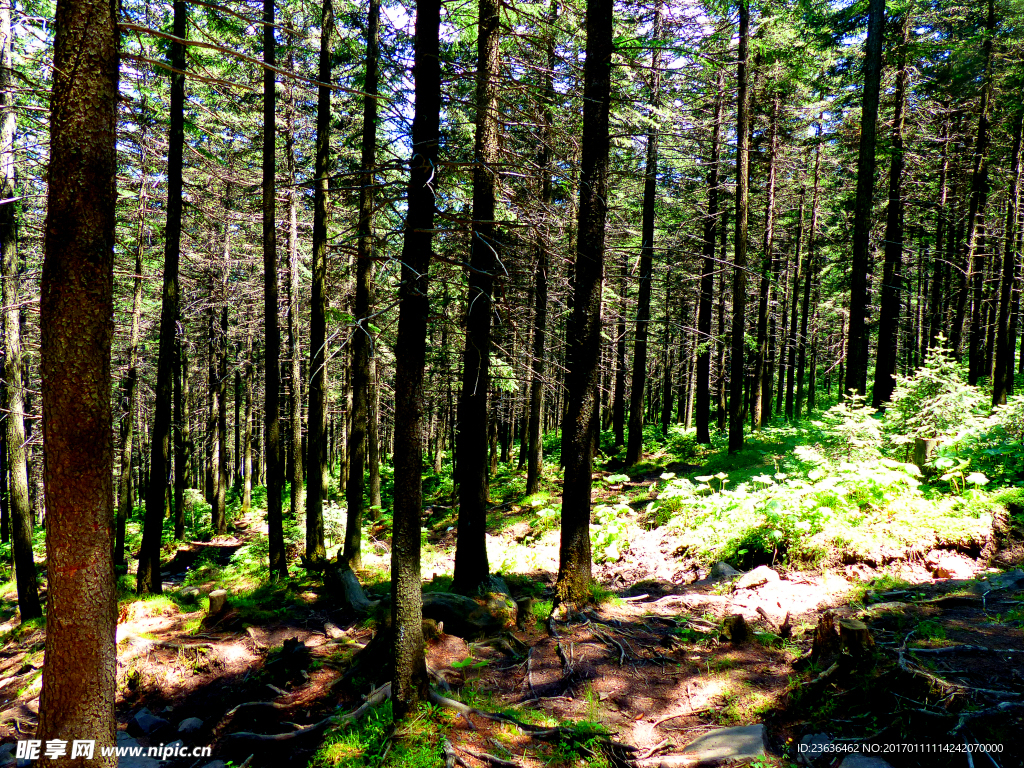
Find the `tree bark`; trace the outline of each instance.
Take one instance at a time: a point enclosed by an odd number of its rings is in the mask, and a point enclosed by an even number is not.
[[[632,467],[642,459],[643,451],[644,394],[647,377],[647,350],[649,333],[654,246],[655,207],[657,187],[658,149],[658,132],[652,127],[647,134],[646,158],[642,210],[640,267],[637,314],[634,343],[626,464]],[[662,4],[659,0],[656,4],[652,33],[652,38],[655,42],[651,57],[650,103],[653,121],[661,100],[660,77],[661,55],[660,43],[662,31]],[[585,187],[581,178],[581,191]]]
[[[262,234],[264,264],[265,402],[267,515],[269,542],[269,568],[271,580],[287,575],[283,528],[282,503],[283,469],[282,464],[279,404],[280,394],[280,334],[278,314],[278,279],[276,237],[276,111],[275,74],[273,70],[276,56],[274,0],[263,0],[263,57],[264,64],[263,79]]]
[[[549,253],[548,246],[542,236],[538,235],[534,292],[534,321],[532,359],[533,365],[530,389],[530,407],[528,431],[527,494],[533,494],[538,491],[543,468],[543,441],[544,379],[546,364],[548,281]],[[557,0],[551,0],[547,33],[547,67],[544,73],[543,134],[538,155],[538,165],[541,170],[541,201],[543,215],[548,215],[552,194],[552,147],[554,140],[553,115],[555,51],[554,25],[557,20],[558,7]]]
[[[318,90],[312,254],[312,280],[310,310],[310,349],[307,415],[307,448],[306,465],[309,471],[306,493],[306,560],[314,562],[326,558],[324,543],[323,501],[326,494],[327,456],[326,431],[326,346],[327,204],[326,198],[329,181],[330,147],[330,89],[321,85]],[[323,0],[318,78],[323,83],[331,83],[331,36],[334,25],[333,0]]]
[[[474,155],[472,215],[466,339],[463,355],[462,382],[458,408],[457,463],[459,504],[453,590],[470,595],[489,577],[485,540],[489,488],[487,466],[487,438],[489,425],[488,396],[490,388],[489,366],[494,277],[501,247],[495,232],[495,165],[498,160],[499,122],[497,112],[497,79],[499,64],[499,0],[479,0],[478,41],[476,83],[476,129]]]
[[[1021,162],[1022,132],[1024,128],[1024,109],[1018,109],[1015,119],[1011,180],[1007,196],[1007,207],[1004,232],[1004,245],[1002,263],[1002,279],[1000,290],[992,400],[993,406],[1006,404],[1008,396],[1013,395],[1016,336],[1011,324],[1016,287],[1018,279],[1018,264],[1017,241]]]
[[[710,444],[710,406],[711,386],[710,382],[712,342],[713,338],[711,334],[712,322],[715,258],[719,217],[718,195],[720,143],[723,105],[724,73],[720,71],[718,75],[714,111],[714,117],[707,178],[707,212],[704,222],[704,238],[697,329],[698,354],[696,364],[696,438],[698,443]]]
[[[179,307],[179,270],[182,204],[182,170],[184,139],[184,75],[186,63],[184,45],[171,43],[171,66],[177,71],[172,74],[167,176],[167,216],[160,323],[160,336],[152,437],[150,447],[150,468],[145,503],[145,516],[137,576],[137,592],[159,594],[162,590],[160,571],[160,554],[166,489],[170,467],[170,447],[172,408],[173,368]],[[187,7],[184,0],[174,0],[174,36],[185,38],[187,26]]]
[[[749,187],[749,110],[748,89],[749,47],[749,0],[739,0],[739,29],[737,79],[737,171],[733,295],[732,340],[729,415],[729,452],[742,451],[744,440],[743,431],[744,423],[742,403],[745,365],[745,310],[748,231]]]
[[[589,600],[592,561],[589,530],[593,462],[591,449],[595,427],[596,385],[599,380],[601,340],[601,296],[604,262],[611,85],[611,70],[613,51],[613,0],[588,0],[586,15],[587,38],[584,77],[582,154],[571,326],[571,338],[566,417],[562,435],[562,456],[565,468],[561,520],[559,571],[556,583],[556,601],[567,604],[580,604]]]
[[[16,121],[11,87],[12,45],[11,6],[0,7],[0,199],[10,202],[0,205],[0,257],[3,274],[4,373],[6,396],[3,406],[6,411],[6,435],[10,473],[10,502],[12,529],[12,542],[19,609],[22,621],[42,617],[32,543],[33,523],[26,462],[24,413],[25,407],[22,368],[20,269],[16,236],[15,205],[15,143]]]
[[[757,324],[757,338],[751,403],[753,430],[761,430],[770,411],[770,387],[770,373],[768,363],[769,334],[768,330],[770,305],[769,295],[772,282],[769,275],[774,271],[774,227],[776,196],[776,163],[778,148],[777,126],[780,103],[777,95],[773,100],[770,120],[769,155],[767,173],[766,207]]]
[[[403,721],[427,695],[427,678],[422,635],[422,606],[420,560],[420,516],[422,505],[423,386],[429,306],[428,279],[434,224],[435,200],[431,186],[436,178],[439,138],[440,92],[439,28],[440,24],[440,0],[416,0],[414,71],[415,99],[410,170],[402,260],[395,382],[394,503],[391,589],[393,638],[392,649],[393,675],[392,688],[394,720]]]
[[[884,29],[885,0],[869,0],[868,30],[865,45],[864,84],[862,102],[861,133],[858,158],[851,275],[849,330],[847,336],[847,350],[845,390],[866,394],[868,359],[868,334],[866,319],[869,307],[867,284],[871,270],[870,249],[870,235],[875,166],[876,135],[882,61],[882,49]]]
[[[910,12],[906,11],[901,24],[892,133],[892,154],[890,168],[889,189],[885,235],[884,264],[878,328],[878,343],[872,395],[872,407],[879,408],[890,401],[894,390],[898,355],[899,318],[902,300],[902,271],[904,227],[903,220],[902,179],[905,162],[903,140],[905,100],[909,76],[906,61],[911,19]]]
[[[95,759],[65,757],[46,762],[58,767],[117,766],[117,756],[102,753],[115,744],[116,594],[112,560],[114,515],[110,353],[113,334],[113,283],[117,155],[118,59],[116,5],[59,0],[56,10],[50,128],[47,211],[40,302],[42,391],[47,522],[48,608],[38,739],[95,739]]]
[[[803,255],[802,250],[803,242],[806,183],[801,183],[798,211],[798,220],[794,248],[794,259],[792,287],[790,297],[790,322],[786,347],[788,355],[787,374],[785,397],[785,416],[788,421],[793,421],[796,415],[795,410],[795,382],[797,371],[796,359],[798,342],[797,331],[800,304],[798,300],[800,295],[801,283],[803,271]]]
[[[365,507],[365,473],[370,391],[370,358],[373,353],[373,330],[369,327],[373,296],[373,258],[375,250],[372,227],[374,199],[373,188],[376,159],[376,141],[378,70],[378,46],[379,0],[369,0],[365,87],[368,97],[364,100],[361,166],[364,175],[360,192],[354,313],[358,323],[352,343],[353,373],[353,398],[352,427],[349,437],[349,476],[347,484],[347,518],[343,559],[351,568],[356,569],[362,564],[360,547],[362,523]]]

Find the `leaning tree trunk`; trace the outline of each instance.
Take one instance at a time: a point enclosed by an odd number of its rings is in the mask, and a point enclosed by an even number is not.
[[[584,68],[584,96],[582,150],[571,328],[572,339],[568,376],[568,405],[562,435],[562,457],[565,466],[558,575],[556,585],[556,600],[566,604],[581,604],[589,599],[592,561],[589,530],[593,463],[591,447],[595,428],[596,388],[600,376],[601,326],[601,291],[603,282],[609,145],[609,118],[611,94],[611,62],[613,54],[613,0],[588,0],[586,16],[586,58]]]
[[[25,447],[24,402],[22,367],[20,280],[16,235],[15,206],[15,176],[14,153],[16,123],[11,94],[11,6],[0,7],[0,137],[0,198],[8,202],[0,205],[0,259],[2,263],[4,346],[3,368],[6,385],[6,433],[10,474],[10,503],[12,527],[12,540],[19,609],[22,621],[42,616],[32,544],[33,520],[30,501]]]
[[[885,0],[869,0],[868,32],[865,47],[864,80],[854,219],[853,247],[851,263],[850,315],[847,349],[845,389],[866,395],[868,359],[868,333],[866,318],[869,307],[867,281],[871,268],[869,248],[875,167],[876,134],[882,62],[882,49],[884,26]]]
[[[116,652],[116,592],[113,565],[113,463],[110,361],[114,311],[113,292],[117,160],[118,38],[115,4],[59,0],[56,10],[49,150],[48,193],[40,303],[42,394],[44,420],[46,530],[48,565],[48,608],[39,724],[35,738],[45,741],[95,740],[95,759],[63,757],[45,762],[59,767],[117,766],[117,756],[105,752],[115,744]]]
[[[707,215],[704,222],[704,238],[697,329],[698,354],[696,364],[696,438],[698,443],[710,444],[710,384],[712,337],[711,333],[712,319],[715,260],[719,214],[718,200],[720,139],[723,107],[724,73],[719,72],[707,180]]]
[[[271,579],[287,576],[283,527],[282,502],[283,469],[282,465],[279,405],[280,391],[280,335],[278,313],[278,298],[279,294],[277,265],[275,176],[276,166],[276,137],[275,46],[274,0],[263,0],[263,50],[265,66],[263,72],[262,227],[262,239],[264,263],[265,397],[267,514],[269,542],[269,568]]]
[[[365,87],[368,96],[364,99],[361,168],[363,174],[360,192],[354,313],[358,323],[352,346],[353,384],[352,428],[349,437],[349,475],[346,490],[348,507],[343,559],[353,569],[360,567],[362,521],[366,505],[365,494],[365,473],[370,391],[370,359],[373,339],[369,319],[372,307],[374,242],[372,229],[374,168],[376,163],[376,132],[377,114],[379,1],[371,0],[368,15],[368,40],[366,56]]]
[[[394,630],[392,649],[393,674],[392,693],[394,716],[397,722],[408,717],[427,693],[427,674],[423,650],[420,557],[422,494],[423,383],[426,358],[426,335],[429,315],[428,282],[435,204],[431,181],[436,178],[439,138],[440,90],[439,30],[440,22],[440,0],[417,0],[415,30],[415,104],[412,131],[412,152],[403,247],[398,334],[395,350],[394,495],[391,577],[391,617]]]
[[[495,200],[495,168],[498,161],[499,122],[497,112],[497,79],[499,64],[499,0],[479,0],[478,47],[476,90],[476,130],[474,156],[472,216],[466,336],[463,358],[462,383],[458,406],[457,469],[459,508],[453,584],[455,591],[470,595],[488,577],[488,566],[485,540],[488,499],[487,437],[489,424],[488,395],[490,388],[489,367],[494,276],[501,246],[496,237],[494,222]]]
[[[902,287],[902,269],[904,229],[903,220],[902,179],[905,164],[903,142],[904,114],[908,76],[906,55],[911,21],[909,10],[902,21],[895,95],[895,102],[892,131],[892,143],[888,203],[885,234],[884,263],[878,327],[878,340],[872,397],[872,407],[879,408],[890,401],[895,387],[898,347],[898,337]]]
[[[640,271],[636,326],[635,331],[626,460],[627,465],[634,465],[643,458],[643,437],[644,395],[647,376],[647,352],[649,332],[653,269],[655,208],[655,200],[657,192],[658,132],[652,127],[647,134],[646,158],[642,210]],[[662,3],[658,2],[655,7],[654,24],[652,34],[656,44],[652,52],[651,69],[651,116],[654,120],[661,101],[660,77],[661,55]],[[581,211],[584,186],[581,178]],[[588,139],[584,138],[584,148]],[[582,237],[582,221],[580,232]]]
[[[739,31],[737,77],[737,162],[736,209],[733,290],[733,306],[731,352],[731,368],[729,406],[729,452],[742,451],[744,441],[743,430],[744,422],[742,404],[745,362],[745,314],[749,194],[749,101],[748,97],[749,41],[749,0],[741,0],[739,6]]]
[[[137,590],[139,594],[150,592],[157,594],[162,591],[160,571],[160,554],[166,490],[170,466],[170,449],[173,385],[173,366],[179,310],[179,289],[178,274],[180,251],[182,204],[182,165],[184,141],[184,74],[186,62],[183,44],[171,43],[172,80],[167,175],[167,214],[158,360],[149,479],[145,503],[145,516],[137,576]],[[184,0],[175,0],[173,28],[175,37],[185,38],[187,29],[187,7]]]

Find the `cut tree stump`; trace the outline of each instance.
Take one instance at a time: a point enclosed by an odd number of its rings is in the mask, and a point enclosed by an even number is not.
[[[856,659],[862,659],[870,655],[874,648],[874,641],[866,624],[856,619],[840,619],[839,624],[839,632],[840,644],[843,651]]]
[[[939,443],[938,439],[932,438],[919,438],[915,438],[914,451],[914,463],[923,473],[934,470],[926,465],[933,459]]]
[[[749,628],[742,614],[733,614],[726,619],[725,625],[731,641],[735,645],[741,645],[747,642],[750,636]]]
[[[811,654],[812,661],[820,661],[830,659],[837,655],[841,648],[840,636],[836,626],[834,613],[827,611],[820,616],[815,630]]]

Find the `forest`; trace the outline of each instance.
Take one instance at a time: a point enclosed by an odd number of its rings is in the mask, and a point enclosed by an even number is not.
[[[782,768],[1024,767],[1024,404],[1022,146],[1024,126],[1024,4],[1017,0],[670,0],[365,0],[170,0],[0,0],[0,268],[3,326],[0,426],[0,768],[40,765],[136,768],[399,767]]]

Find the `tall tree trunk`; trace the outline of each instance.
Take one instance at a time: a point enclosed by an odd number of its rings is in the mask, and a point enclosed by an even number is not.
[[[717,311],[718,315],[718,333],[716,341],[717,349],[716,372],[716,427],[720,433],[726,429],[728,412],[726,390],[727,375],[726,358],[727,344],[726,327],[726,289],[727,285],[725,264],[727,259],[728,225],[729,207],[723,207],[719,229],[719,269],[719,295]]]
[[[729,452],[742,451],[744,439],[743,432],[744,421],[742,404],[745,361],[745,314],[749,194],[749,143],[750,125],[748,92],[749,44],[749,0],[739,0],[739,31],[737,77],[737,171],[733,293],[732,337],[731,344],[732,368],[730,381],[729,424]]]
[[[378,359],[375,354],[370,356],[368,369],[369,374],[368,419],[367,425],[368,433],[369,494],[370,517],[373,521],[379,519],[382,507],[380,464],[382,460],[380,449],[381,445],[379,425],[380,421],[378,370]]]
[[[949,162],[948,154],[949,140],[949,125],[947,120],[943,120],[940,141],[942,145],[942,156],[939,180],[939,199],[936,214],[936,226],[935,245],[933,255],[933,269],[930,305],[930,324],[928,338],[928,349],[936,347],[944,318],[943,305],[946,293],[944,277],[947,271],[944,254],[945,239],[952,239],[947,222],[947,178]]]
[[[182,204],[182,165],[184,141],[184,82],[186,61],[183,44],[171,43],[171,65],[174,69],[171,82],[170,130],[168,144],[167,185],[167,214],[156,389],[150,458],[150,467],[145,504],[146,509],[137,576],[137,592],[159,594],[162,590],[160,571],[160,554],[166,489],[170,467],[170,449],[173,384],[173,365],[179,309],[179,288],[178,275],[180,251]],[[185,38],[187,29],[187,7],[184,0],[174,0],[173,30],[176,37]]]
[[[295,127],[295,100],[294,81],[289,79],[286,109],[285,150],[286,170],[289,188],[287,193],[289,222],[287,243],[288,261],[288,345],[289,359],[287,370],[290,388],[287,441],[289,460],[287,468],[290,487],[290,513],[293,519],[297,518],[300,511],[305,509],[305,492],[302,440],[301,356],[299,320],[299,290],[298,213],[299,192],[296,186]],[[293,34],[288,32],[287,70],[295,70]]]
[[[306,493],[306,559],[313,562],[325,559],[323,512],[323,501],[327,492],[326,395],[326,346],[327,206],[326,198],[329,181],[330,144],[330,89],[322,84],[318,88],[312,257],[312,282],[310,308],[310,349],[307,415],[307,445],[306,465],[309,471]],[[319,62],[319,78],[321,83],[331,83],[331,36],[334,26],[333,0],[323,0]]]
[[[116,566],[125,565],[124,549],[126,523],[132,512],[131,499],[131,473],[134,438],[134,418],[138,406],[137,383],[138,349],[140,328],[143,275],[143,265],[145,222],[145,211],[148,197],[144,178],[140,186],[136,252],[134,268],[132,310],[130,325],[128,357],[128,367],[124,378],[123,393],[124,412],[122,426],[121,472],[119,477],[118,500],[115,527],[115,541],[113,559]],[[145,170],[145,131],[143,131],[141,141],[143,149],[140,165]]]
[[[476,130],[474,154],[472,216],[466,338],[463,356],[462,381],[458,410],[457,460],[459,508],[453,589],[469,595],[488,577],[488,566],[485,539],[488,499],[487,438],[490,425],[487,405],[490,386],[489,363],[491,340],[492,293],[500,246],[496,238],[494,222],[495,196],[495,167],[498,160],[499,122],[497,112],[497,79],[499,63],[499,4],[497,0],[479,0],[476,88]]]
[[[225,235],[219,300],[220,304],[220,323],[216,338],[217,366],[217,437],[218,441],[216,466],[217,478],[214,510],[216,523],[214,529],[217,534],[225,534],[227,521],[226,512],[226,496],[228,484],[227,456],[227,341],[229,324],[227,288],[229,271],[231,239],[229,219],[231,202],[230,185],[226,189],[225,208]]]
[[[548,245],[539,233],[536,248],[536,266],[534,292],[534,319],[532,361],[533,365],[530,389],[530,407],[528,431],[527,494],[533,494],[538,491],[543,468],[543,433],[542,418],[544,407],[544,379],[546,364],[548,282],[548,268],[549,264]],[[551,0],[547,32],[547,66],[544,73],[543,133],[538,158],[538,166],[541,171],[541,193],[542,215],[548,216],[552,193],[552,147],[554,140],[553,117],[555,51],[554,25],[557,20],[558,7],[557,0]]]
[[[753,427],[756,431],[762,428],[770,410],[770,383],[768,360],[769,335],[768,330],[770,306],[769,297],[772,281],[769,275],[774,272],[774,227],[776,196],[776,163],[778,148],[777,130],[780,105],[779,96],[774,96],[770,118],[769,156],[768,160],[765,221],[757,322],[757,340],[751,400]]]
[[[440,105],[439,0],[416,0],[414,69],[415,103],[412,130],[412,151],[403,247],[395,379],[394,510],[391,583],[393,642],[392,649],[393,673],[392,694],[395,721],[406,719],[427,693],[427,674],[423,650],[420,557],[422,490],[423,387],[429,307],[428,284],[435,202],[431,185],[436,176],[438,154]]]
[[[175,353],[173,364],[174,388],[173,416],[174,458],[174,494],[175,538],[179,540],[184,539],[185,524],[184,501],[189,448],[188,401],[189,391],[187,367],[188,361],[182,338],[176,338]]]
[[[373,257],[375,252],[372,227],[374,170],[376,162],[376,141],[378,70],[378,44],[379,0],[369,0],[365,87],[368,97],[364,99],[361,167],[363,174],[360,192],[354,311],[358,324],[352,346],[353,381],[352,392],[352,424],[348,446],[349,472],[347,486],[347,518],[343,558],[354,569],[361,565],[360,547],[362,520],[366,506],[364,469],[366,462],[370,390],[370,358],[373,353],[373,339],[369,321],[373,299]]]
[[[719,219],[718,199],[720,142],[723,106],[724,72],[718,73],[707,181],[707,212],[704,222],[704,239],[697,327],[698,354],[696,364],[696,438],[698,443],[710,444],[710,383],[712,340],[711,330],[712,322],[715,257]]]
[[[892,143],[887,214],[885,234],[884,264],[878,327],[879,331],[872,397],[872,407],[880,408],[891,399],[895,386],[895,377],[897,362],[899,321],[903,283],[902,269],[904,228],[903,221],[902,179],[905,164],[903,142],[905,100],[909,76],[907,68],[907,50],[911,21],[909,9],[901,22],[892,132]]]
[[[868,277],[871,271],[870,236],[875,167],[876,134],[882,62],[882,51],[884,28],[885,0],[869,0],[868,30],[865,46],[864,81],[854,217],[853,249],[851,263],[850,316],[847,345],[845,389],[866,395],[868,360],[868,332],[866,320],[869,307],[868,292]]]
[[[110,354],[113,334],[113,284],[117,162],[118,38],[115,4],[59,0],[56,8],[49,151],[48,192],[40,302],[42,404],[47,417],[44,423],[48,605],[39,723],[35,739],[95,740],[95,759],[65,757],[45,762],[58,767],[117,766],[117,756],[106,752],[115,745],[116,651],[116,591],[112,559],[114,514]]]
[[[796,359],[798,342],[797,331],[800,304],[799,300],[803,270],[803,255],[802,251],[803,241],[806,183],[802,182],[800,189],[797,230],[795,235],[793,278],[790,296],[790,322],[786,347],[788,351],[787,376],[785,392],[785,416],[788,421],[793,421],[796,416],[795,409],[795,382],[797,374],[797,363]]]
[[[985,211],[988,189],[988,165],[987,158],[990,124],[989,112],[991,99],[993,60],[992,53],[995,24],[994,0],[989,0],[985,39],[983,46],[985,80],[979,106],[978,129],[973,161],[971,188],[968,206],[967,231],[965,245],[967,273],[967,284],[963,293],[964,299],[973,291],[969,345],[968,383],[975,386],[983,373],[983,340],[982,307],[986,251],[981,246],[981,233],[984,229]]]
[[[16,236],[15,205],[15,139],[16,125],[12,89],[12,36],[11,5],[0,8],[0,199],[8,202],[0,205],[0,258],[2,265],[4,344],[4,377],[6,384],[6,398],[2,405],[6,411],[6,434],[10,472],[10,492],[13,536],[12,541],[19,609],[22,621],[42,616],[32,544],[33,521],[29,492],[25,445],[23,366],[21,332],[20,268]]]
[[[272,580],[287,575],[283,529],[282,500],[283,470],[281,458],[280,402],[280,335],[278,313],[278,281],[276,231],[276,101],[274,65],[276,56],[274,0],[263,0],[263,59],[265,66],[263,72],[262,237],[264,264],[265,397],[267,514],[269,541],[269,569]]]
[[[658,133],[653,126],[647,133],[646,156],[642,210],[640,268],[637,314],[634,342],[626,464],[631,466],[639,462],[643,455],[643,405],[647,373],[647,359],[653,268],[655,209],[657,186],[658,152]],[[661,60],[662,2],[656,2],[652,36],[654,46],[651,56],[651,74],[650,93],[651,117],[654,121],[661,100],[660,75]]]
[[[254,476],[253,455],[253,406],[255,367],[253,363],[252,335],[250,330],[247,334],[247,339],[244,363],[244,395],[245,399],[244,414],[244,426],[242,456],[242,495],[241,506],[243,513],[249,513],[251,509],[251,496]]]
[[[1007,207],[1004,234],[1004,245],[1002,265],[1002,279],[1000,290],[992,401],[994,406],[1006,404],[1008,396],[1013,394],[1016,334],[1012,327],[1011,320],[1018,276],[1017,232],[1021,173],[1021,149],[1024,126],[1024,109],[1018,109],[1015,119],[1015,129],[1013,146],[1011,182],[1007,197]]]
[[[580,604],[589,600],[592,562],[589,530],[593,462],[591,448],[595,427],[596,387],[599,377],[601,342],[601,297],[604,263],[611,86],[611,65],[613,53],[613,0],[588,0],[586,15],[587,36],[584,75],[582,150],[576,252],[573,287],[574,300],[571,321],[571,337],[566,418],[562,436],[562,457],[565,466],[558,575],[556,585],[556,601],[568,604]],[[650,160],[652,134],[648,134]],[[656,39],[661,23],[656,23]]]

